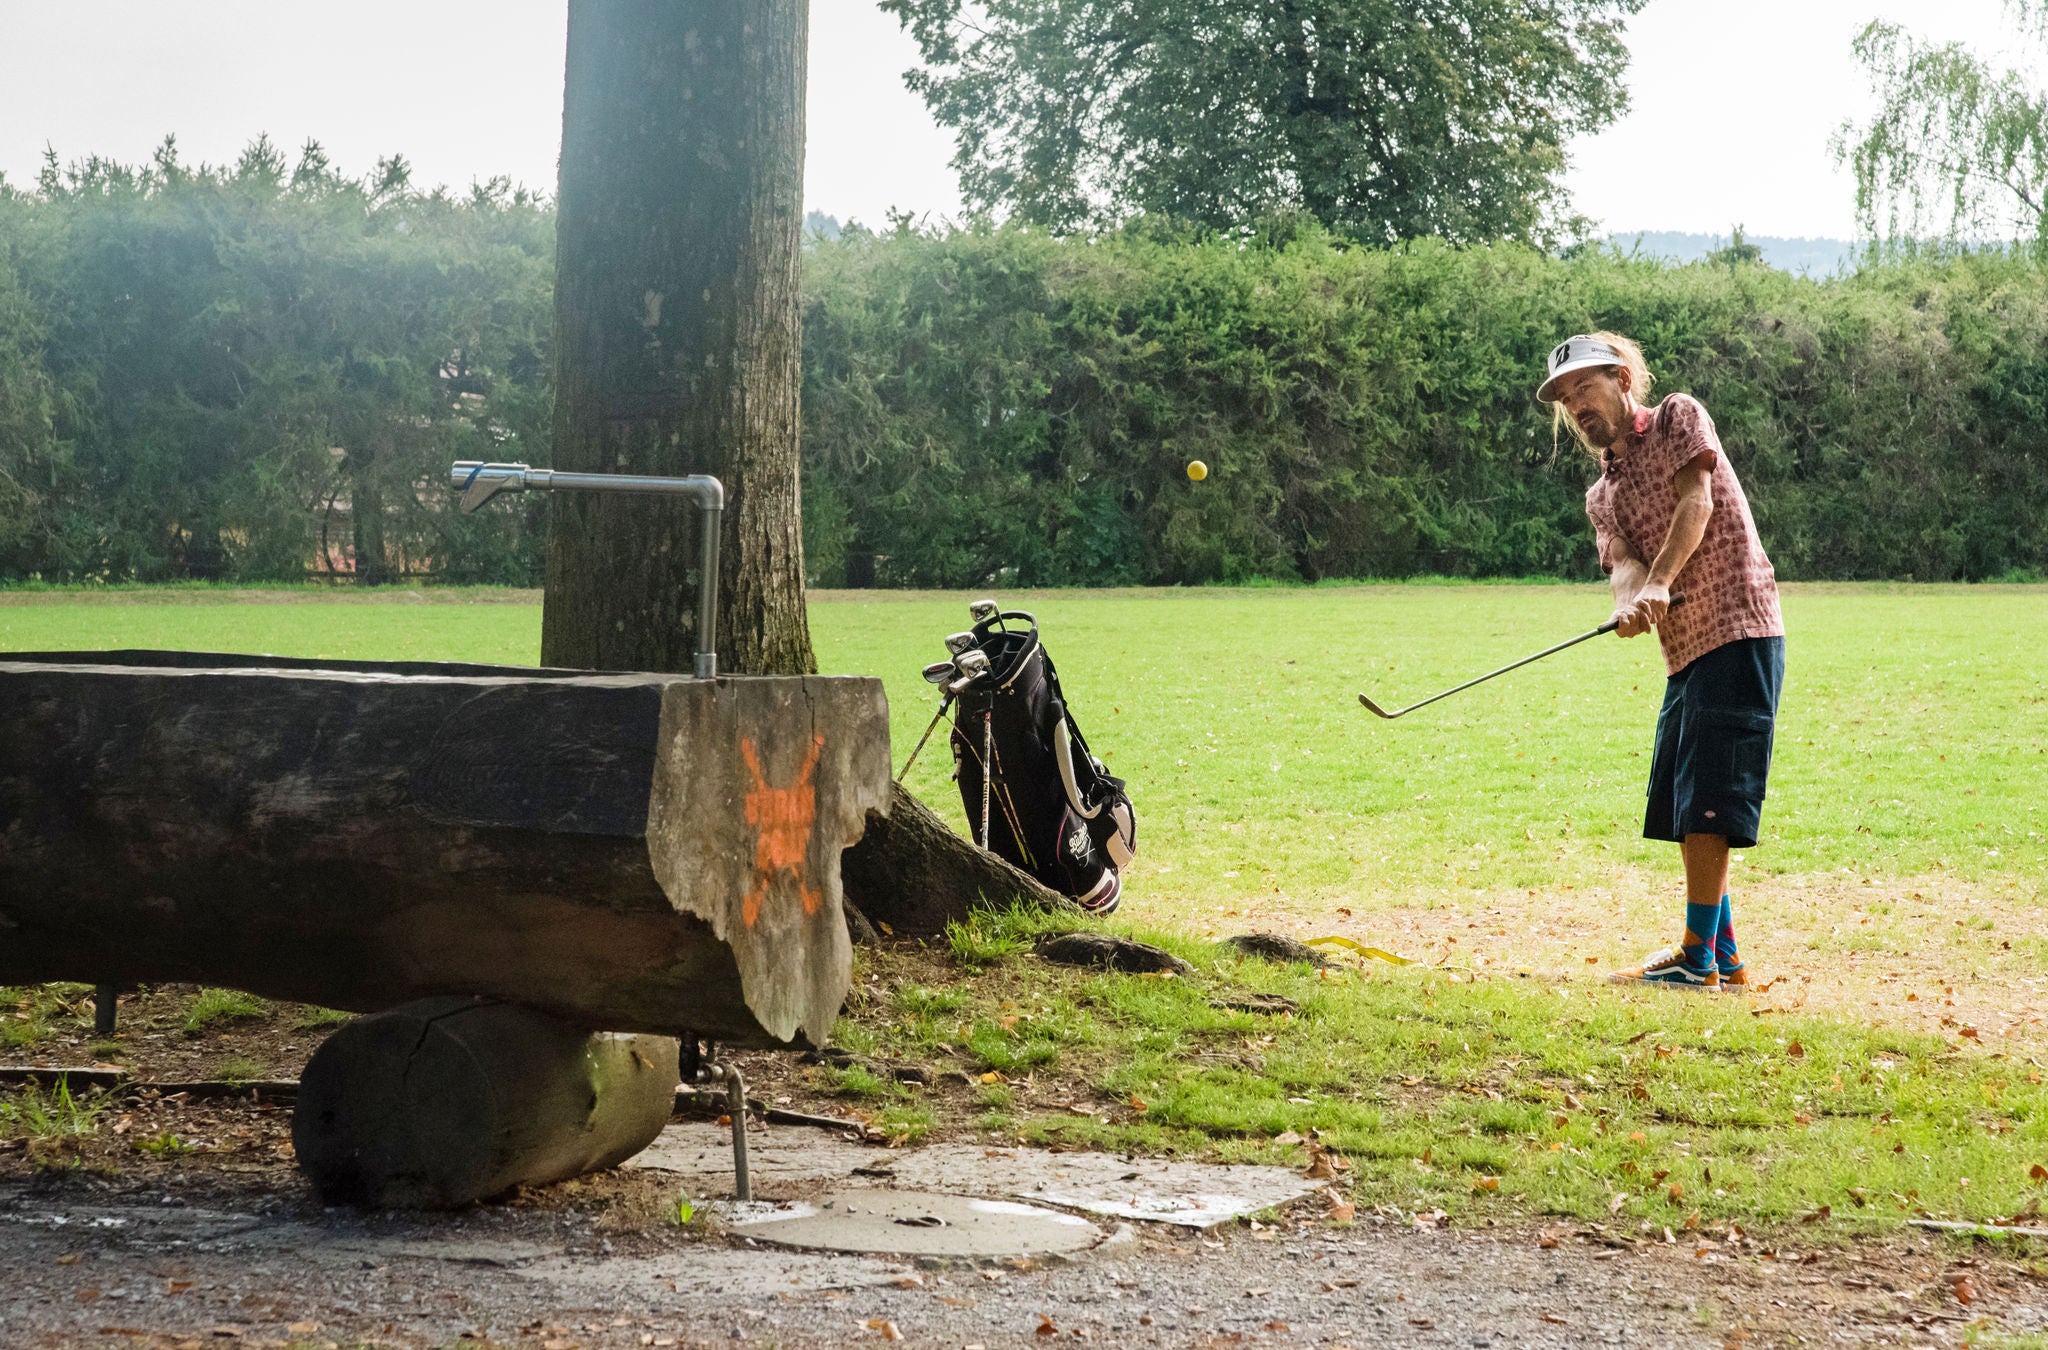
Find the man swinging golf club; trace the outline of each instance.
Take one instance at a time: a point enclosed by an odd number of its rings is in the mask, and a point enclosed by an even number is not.
[[[1550,353],[1547,377],[1536,393],[1600,460],[1602,473],[1585,498],[1603,568],[1611,577],[1618,637],[1630,638],[1655,628],[1669,676],[1655,732],[1644,835],[1680,845],[1687,890],[1685,929],[1681,942],[1610,978],[1618,983],[1746,993],[1749,983],[1736,944],[1727,882],[1730,849],[1753,847],[1757,841],[1783,669],[1783,627],[1773,569],[1761,545],[1747,500],[1704,407],[1689,395],[1675,394],[1647,407],[1651,378],[1637,344],[1613,332],[1569,337]],[[1674,589],[1685,594],[1682,609],[1669,605]]]

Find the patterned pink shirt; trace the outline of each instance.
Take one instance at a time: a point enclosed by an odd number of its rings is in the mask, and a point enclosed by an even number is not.
[[[1617,538],[1647,567],[1664,544],[1677,506],[1676,473],[1704,458],[1711,464],[1712,510],[1701,542],[1670,587],[1686,599],[1658,628],[1668,674],[1675,674],[1703,655],[1731,641],[1784,634],[1774,571],[1760,542],[1747,499],[1703,406],[1689,395],[1672,394],[1653,409],[1637,409],[1633,429],[1602,453],[1603,475],[1587,492],[1586,510],[1594,525],[1602,570],[1612,573]]]

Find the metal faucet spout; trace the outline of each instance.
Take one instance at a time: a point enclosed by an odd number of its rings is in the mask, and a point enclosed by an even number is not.
[[[710,475],[668,476],[571,472],[533,468],[526,464],[457,461],[451,469],[451,486],[460,493],[459,510],[471,513],[503,491],[592,491],[689,497],[700,509],[700,585],[693,675],[701,679],[714,679],[718,671],[715,650],[718,578],[718,547],[725,497],[722,481]]]

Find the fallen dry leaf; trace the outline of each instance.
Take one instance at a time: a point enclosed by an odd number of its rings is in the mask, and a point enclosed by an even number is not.
[[[1540,1315],[1542,1321],[1560,1325],[1569,1325],[1568,1319],[1548,1312],[1545,1312]]]
[[[902,1339],[902,1333],[893,1320],[877,1317],[868,1319],[865,1324],[868,1329],[878,1332],[884,1340],[894,1342]]]
[[[1786,1054],[1792,1058],[1803,1058],[1806,1053],[1802,1043],[1794,1039],[1787,1047]]]
[[[2048,1166],[2037,1163],[2030,1166],[2029,1175],[2033,1181],[2041,1181],[2048,1180]]]
[[[1059,1333],[1057,1326],[1049,1316],[1041,1314],[1041,1321],[1034,1334],[1041,1336],[1055,1336]]]
[[[1628,1193],[1620,1192],[1611,1197],[1609,1203],[1610,1213],[1617,1213],[1625,1204],[1629,1197]]]
[[[1472,1189],[1476,1192],[1481,1191],[1489,1193],[1497,1192],[1501,1181],[1497,1176],[1481,1176],[1474,1181]]]
[[[1973,1280],[1966,1274],[1953,1279],[1952,1284],[1955,1295],[1959,1302],[1968,1305],[1975,1301],[1977,1293]]]
[[[1681,1184],[1675,1182],[1670,1185],[1668,1192],[1668,1197],[1671,1202],[1677,1202],[1683,1196],[1683,1188]]]

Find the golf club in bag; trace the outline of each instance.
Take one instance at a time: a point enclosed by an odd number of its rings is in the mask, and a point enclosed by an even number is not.
[[[1135,815],[1123,781],[1110,775],[1091,751],[1065,700],[1054,665],[1042,645],[1034,617],[1025,611],[1003,611],[991,600],[972,604],[973,629],[945,639],[953,660],[926,667],[926,679],[945,690],[940,710],[925,734],[927,738],[950,706],[956,712],[950,738],[956,778],[974,841],[1097,915],[1115,911],[1121,894],[1120,870],[1135,856]]]

